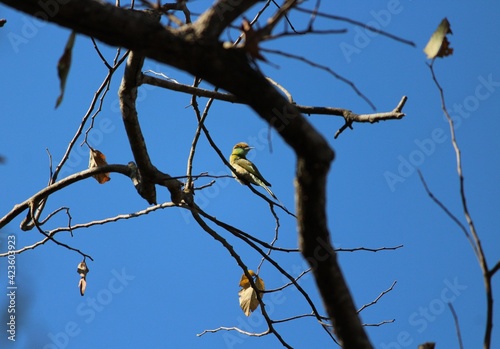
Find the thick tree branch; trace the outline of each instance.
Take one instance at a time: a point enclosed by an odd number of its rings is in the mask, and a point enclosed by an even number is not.
[[[193,31],[196,37],[202,40],[212,41],[212,42],[217,40],[222,32],[237,18],[260,0],[242,0],[238,1],[230,0],[217,0],[211,8],[207,9],[193,24],[192,26],[187,26],[181,30],[188,32]]]
[[[407,96],[403,96],[398,104],[393,111],[389,112],[366,114],[358,114],[354,113],[349,110],[346,110],[342,113],[345,120],[345,124],[335,133],[334,138],[336,139],[344,130],[348,128],[352,129],[353,122],[357,122],[361,123],[366,122],[373,123],[394,119],[400,119],[407,115],[401,112],[407,100]]]
[[[138,72],[140,72],[145,58],[130,51],[125,70],[119,91],[120,105],[123,121],[129,142],[137,167],[138,172],[142,180],[138,190],[141,196],[147,200],[149,204],[156,204],[156,191],[152,176],[156,169],[151,163],[145,142],[138,119],[135,103],[137,96],[138,78]]]
[[[403,118],[406,114],[402,113],[402,109],[407,101],[407,96],[403,96],[395,109],[391,111],[387,112],[364,114],[359,114],[355,113],[350,110],[342,108],[317,106],[309,106],[297,104],[288,96],[289,101],[301,112],[310,115],[316,114],[319,115],[328,115],[341,116],[346,120],[346,124],[335,134],[335,139],[346,128],[352,126],[353,122],[366,123],[376,123],[376,122]],[[140,81],[141,84],[147,84],[200,97],[212,98],[233,103],[243,103],[245,102],[232,94],[228,93],[205,89],[163,79],[152,76],[141,74]],[[270,81],[273,85],[278,86],[274,81]],[[278,87],[283,91],[282,87]]]
[[[82,171],[78,173],[69,176],[44,188],[22,203],[15,205],[13,209],[3,217],[0,220],[0,229],[2,228],[25,210],[31,207],[36,207],[39,202],[55,192],[64,188],[74,183],[90,177],[97,174],[111,172],[120,173],[127,176],[132,177],[132,172],[130,167],[126,165],[104,165],[106,166],[97,167]]]

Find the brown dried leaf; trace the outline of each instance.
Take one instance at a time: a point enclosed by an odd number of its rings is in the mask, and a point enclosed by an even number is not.
[[[258,276],[256,276],[255,281],[255,283],[258,289],[261,290],[265,290],[265,284],[263,280]],[[263,296],[263,294],[261,294],[261,299]]]
[[[258,307],[259,303],[256,291],[252,288],[248,279],[245,274],[243,274],[240,281],[240,286],[243,287],[238,293],[240,306],[247,317]],[[249,270],[249,273],[252,277],[255,276],[255,284],[258,290],[265,290],[265,285],[263,280],[251,270]],[[263,297],[262,292],[259,296]]]
[[[244,274],[242,274],[242,276],[240,280],[239,286],[240,286],[245,288],[250,287],[250,283],[246,275]],[[252,277],[256,275],[255,274],[253,270],[248,270],[249,273]]]
[[[60,94],[57,99],[55,109],[61,104],[64,94],[66,82],[69,72],[71,66],[72,54],[72,50],[74,45],[76,34],[75,32],[72,32],[69,37],[63,53],[58,62],[57,69],[60,82]]]
[[[441,22],[436,30],[432,35],[424,50],[426,54],[428,59],[433,59],[436,57],[445,57],[453,54],[453,50],[450,46],[450,44],[447,38],[447,34],[452,34],[449,21],[445,17]]]
[[[246,316],[248,316],[258,307],[259,303],[254,289],[250,287],[242,289],[238,292],[240,306]]]
[[[81,296],[85,296],[84,295],[86,288],[87,285],[86,280],[85,278],[81,278],[79,282],[78,288],[79,286]]]
[[[79,287],[81,296],[83,296],[85,292],[87,284],[86,280],[86,276],[89,271],[84,259],[84,261],[80,262],[77,267],[77,271],[81,277],[78,286]]]
[[[89,160],[89,164],[88,168],[90,169],[96,167],[100,167],[106,165],[107,165],[106,158],[103,153],[98,150],[90,148],[90,153]],[[97,183],[103,184],[110,180],[110,178],[109,173],[100,173],[92,176],[99,182]]]
[[[258,35],[253,29],[250,23],[247,19],[243,19],[242,26],[242,30],[245,36],[245,40],[244,49],[254,58],[267,62],[267,61],[260,53],[259,44],[260,40]]]

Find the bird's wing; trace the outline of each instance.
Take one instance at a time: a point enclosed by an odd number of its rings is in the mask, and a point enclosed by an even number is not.
[[[251,162],[249,160],[240,158],[235,161],[236,164],[240,166],[248,172],[253,175],[260,181],[267,186],[271,186],[271,184],[265,180],[256,166]]]

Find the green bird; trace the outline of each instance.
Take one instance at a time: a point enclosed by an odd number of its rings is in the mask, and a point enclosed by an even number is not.
[[[243,184],[247,185],[252,184],[260,186],[264,188],[274,199],[278,200],[274,193],[270,189],[271,184],[265,180],[261,174],[256,166],[250,161],[246,159],[246,154],[254,147],[250,147],[247,143],[241,142],[236,144],[233,148],[232,152],[229,159],[230,163],[237,173],[233,175],[237,181]]]

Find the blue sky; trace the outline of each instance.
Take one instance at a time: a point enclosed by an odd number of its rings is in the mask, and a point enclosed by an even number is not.
[[[362,313],[362,322],[372,324],[392,319],[396,322],[367,329],[376,348],[414,348],[425,341],[436,341],[439,347],[458,347],[452,315],[445,303],[451,302],[459,317],[465,348],[481,347],[485,318],[485,301],[482,278],[472,249],[459,229],[428,198],[414,168],[420,168],[433,192],[463,221],[453,151],[435,87],[422,50],[443,16],[449,19],[453,33],[450,39],[455,54],[435,63],[436,74],[445,91],[446,102],[456,122],[457,139],[461,146],[468,203],[491,267],[498,260],[500,191],[499,130],[500,47],[498,43],[500,4],[493,2],[440,1],[436,2],[388,1],[322,2],[322,10],[374,25],[417,44],[415,48],[343,23],[318,20],[318,28],[348,28],[347,34],[285,38],[262,46],[305,56],[352,80],[380,111],[392,111],[403,95],[408,96],[404,119],[373,124],[356,124],[334,140],[333,136],[343,123],[340,117],[311,115],[308,120],[324,134],[337,154],[328,181],[329,228],[336,248],[405,246],[395,251],[340,253],[338,257],[358,307],[370,302],[397,281],[394,289]],[[247,319],[237,304],[241,271],[224,248],[195,224],[186,212],[170,207],[138,218],[75,231],[73,236],[59,234],[58,239],[92,256],[86,295],[79,296],[76,268],[81,256],[50,243],[16,257],[16,282],[17,342],[8,342],[5,329],[0,330],[0,343],[7,348],[103,348],[107,347],[276,348],[279,342],[273,336],[250,338],[228,331],[196,337],[202,330],[236,326],[255,333],[266,330],[259,310]],[[46,185],[49,174],[48,148],[55,166],[61,158],[107,71],[88,38],[77,36],[64,100],[57,110],[53,108],[60,89],[55,68],[70,31],[39,22],[1,5],[0,16],[9,22],[0,30],[0,62],[2,69],[0,153],[7,160],[0,168],[0,217]],[[215,102],[206,123],[216,143],[228,156],[234,143],[245,141],[257,148],[249,153],[284,205],[293,209],[294,154],[272,130],[270,151],[267,125],[246,106]],[[187,157],[197,123],[188,96],[144,85],[139,92],[138,112],[150,155],[158,168],[174,176],[185,175]],[[258,63],[264,72],[289,90],[298,104],[341,107],[363,114],[373,110],[346,85],[312,66],[266,53],[273,65]],[[45,213],[63,206],[70,207],[73,224],[144,210],[149,205],[136,194],[128,179],[114,174],[110,182],[102,186],[90,178],[50,197]],[[222,178],[213,186],[198,193],[195,199],[208,213],[266,241],[273,239],[275,223],[267,204],[232,179]],[[90,136],[92,146],[106,154],[108,162],[125,164],[132,159],[118,109],[117,91],[122,69],[115,76]],[[308,318],[276,326],[284,338],[295,348],[324,347],[332,343],[314,319]],[[264,298],[274,320],[311,312],[297,291],[290,290]],[[202,136],[194,163],[194,173],[226,174],[230,173]],[[0,252],[6,251],[7,236],[15,236],[17,249],[42,239],[39,233],[19,231],[21,216],[1,231]],[[279,246],[293,248],[298,245],[294,220],[280,211]],[[77,146],[62,176],[86,169],[88,162],[88,148]],[[252,270],[257,268],[261,257],[240,242],[220,230]],[[147,60],[143,69],[157,71],[188,85],[193,78],[168,66]],[[273,255],[295,277],[307,266],[298,254]],[[269,289],[283,285],[283,277],[266,262],[260,274]],[[321,304],[311,276],[305,275],[300,284]],[[47,229],[67,225],[67,217],[60,213],[47,225]],[[6,294],[7,262],[1,258],[0,286]],[[192,12],[200,11],[210,3],[202,0],[192,3]],[[158,187],[158,202],[169,201],[168,191]],[[100,44],[103,53],[111,61],[116,50]],[[493,331],[493,347],[500,345],[498,325]],[[492,285],[498,301],[500,283],[498,274]],[[293,13],[292,18],[299,27],[304,17]],[[0,302],[4,316],[8,298],[3,297]]]

